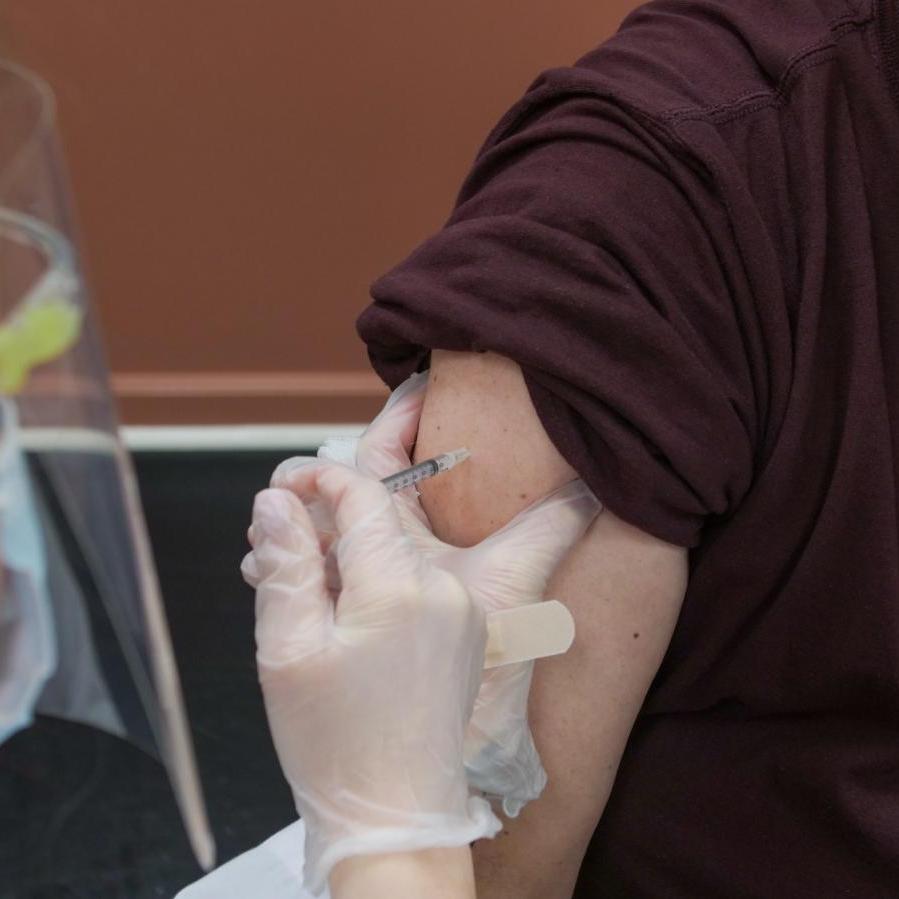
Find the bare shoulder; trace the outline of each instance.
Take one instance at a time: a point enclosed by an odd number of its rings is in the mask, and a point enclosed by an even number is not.
[[[457,545],[472,545],[507,522],[532,501],[578,476],[548,438],[533,407],[518,364],[492,353],[464,353],[434,350],[415,452],[415,461],[465,445],[473,456],[450,475],[421,484],[422,502],[439,537]]]

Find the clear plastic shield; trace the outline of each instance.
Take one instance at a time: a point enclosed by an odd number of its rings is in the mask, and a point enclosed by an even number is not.
[[[27,463],[27,494],[42,538],[47,597],[54,640],[53,657],[37,699],[37,711],[91,724],[131,740],[158,757],[166,764],[194,851],[203,867],[211,867],[214,854],[164,612],[130,459],[120,439],[100,337],[78,261],[68,203],[68,191],[55,133],[52,95],[43,83],[18,67],[0,64],[0,283],[0,397],[4,406],[2,445],[9,450],[19,447]]]

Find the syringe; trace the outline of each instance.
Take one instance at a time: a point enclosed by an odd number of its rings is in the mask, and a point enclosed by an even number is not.
[[[385,478],[381,482],[387,487],[388,492],[392,493],[452,468],[469,457],[470,453],[467,449],[461,448],[418,463],[406,469]]]

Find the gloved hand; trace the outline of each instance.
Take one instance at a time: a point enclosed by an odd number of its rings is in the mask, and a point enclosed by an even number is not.
[[[480,683],[486,640],[485,615],[455,576],[428,563],[406,537],[391,498],[382,484],[344,466],[323,462],[294,472],[289,490],[268,489],[256,496],[251,531],[254,548],[242,565],[256,583],[257,662],[270,726],[281,765],[306,828],[306,887],[320,893],[335,862],[353,855],[460,845],[494,834],[500,826],[485,799],[470,796],[462,762],[464,733]],[[336,598],[327,591],[320,539],[303,503],[314,500],[330,512],[338,538],[335,554],[342,588]]]
[[[473,547],[461,548],[443,542],[434,537],[414,486],[392,494],[405,531],[420,552],[436,566],[457,575],[486,613],[543,600],[547,581],[562,558],[585,531],[602,507],[582,481],[574,480],[521,512],[499,531]],[[486,670],[466,736],[465,759],[469,783],[486,794],[501,799],[504,812],[512,818],[545,788],[546,776],[528,725],[527,704],[534,662],[527,662]],[[427,381],[427,372],[413,375],[393,392],[385,407],[360,438],[328,440],[319,451],[319,456],[353,464],[361,471],[379,479],[411,465],[410,453],[416,437]],[[273,486],[290,487],[293,474],[310,461],[295,457],[282,463],[271,478]],[[317,516],[325,533],[333,530],[325,515]]]

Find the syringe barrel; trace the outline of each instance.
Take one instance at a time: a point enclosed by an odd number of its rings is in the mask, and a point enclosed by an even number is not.
[[[391,493],[412,485],[438,473],[441,469],[436,459],[429,459],[381,480]]]

